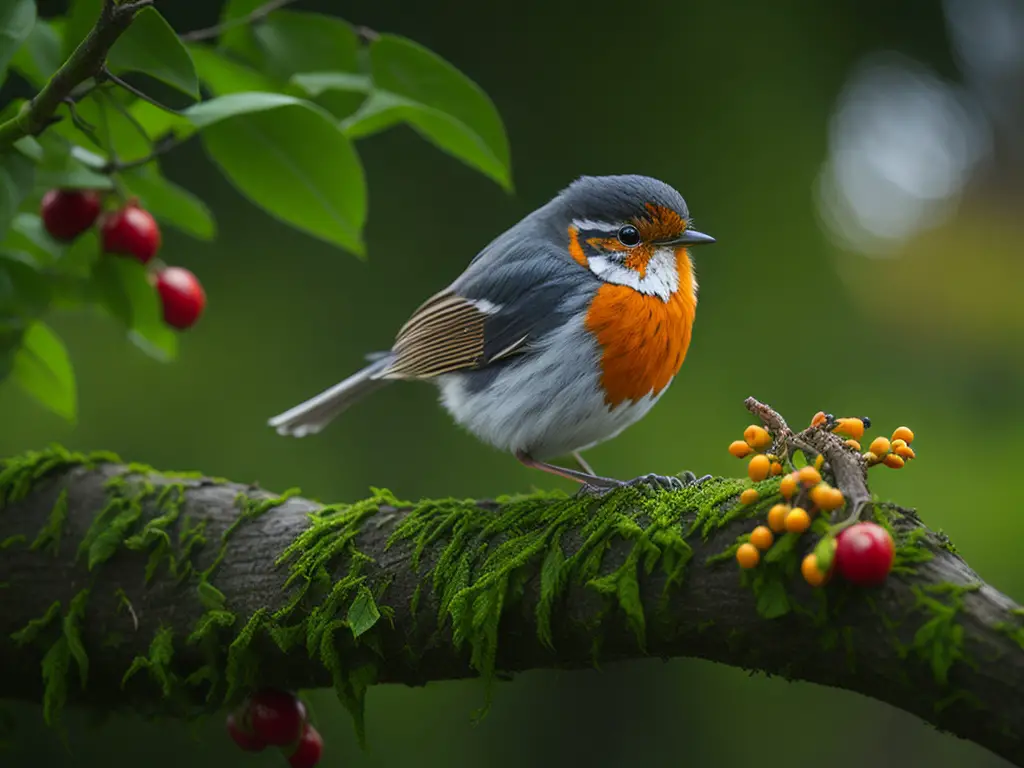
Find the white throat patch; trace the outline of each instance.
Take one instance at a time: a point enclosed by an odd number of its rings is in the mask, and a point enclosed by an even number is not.
[[[639,273],[605,256],[591,256],[588,260],[589,267],[595,275],[606,282],[630,287],[643,294],[656,296],[666,302],[679,289],[679,275],[675,250],[671,247],[661,247],[656,249],[648,263],[645,275],[641,277]]]

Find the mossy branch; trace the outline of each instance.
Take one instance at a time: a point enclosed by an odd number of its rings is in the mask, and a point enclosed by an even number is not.
[[[803,540],[783,537],[759,570],[741,575],[731,554],[777,496],[778,477],[759,483],[760,503],[738,507],[736,497],[749,481],[716,479],[678,492],[655,494],[627,488],[598,500],[545,494],[486,501],[444,500],[402,503],[383,490],[357,504],[324,506],[291,492],[280,496],[249,486],[199,476],[161,473],[102,454],[84,456],[53,448],[0,462],[0,696],[42,702],[44,717],[56,723],[63,703],[109,710],[127,708],[180,718],[220,709],[259,685],[299,689],[332,685],[353,713],[361,736],[364,691],[374,683],[410,683],[480,675],[489,683],[504,674],[534,668],[582,668],[630,658],[690,656],[856,691],[893,705],[1024,766],[1024,621],[1021,607],[979,579],[942,535],[929,531],[911,511],[873,502],[873,516],[892,530],[898,546],[895,570],[881,589],[856,589],[837,581],[813,591],[798,576]]]

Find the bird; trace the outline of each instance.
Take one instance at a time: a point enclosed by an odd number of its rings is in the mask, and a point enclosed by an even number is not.
[[[581,453],[616,436],[646,415],[664,394],[681,369],[691,341],[698,296],[698,284],[690,248],[716,242],[714,237],[693,229],[687,202],[676,188],[648,175],[582,175],[479,250],[460,275],[414,310],[395,335],[391,349],[367,354],[363,368],[309,399],[267,420],[280,435],[301,437],[317,433],[359,400],[397,381],[432,382],[438,389],[440,403],[456,424],[484,443],[511,454],[523,465],[575,481],[601,493],[625,485],[675,489],[700,480],[691,471],[669,476],[650,473],[625,481],[596,474]],[[579,470],[551,462],[571,457]]]

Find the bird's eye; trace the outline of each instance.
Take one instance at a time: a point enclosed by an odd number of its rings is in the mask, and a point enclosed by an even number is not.
[[[625,225],[618,230],[617,237],[622,244],[628,247],[632,247],[638,245],[642,239],[636,227],[629,225]]]

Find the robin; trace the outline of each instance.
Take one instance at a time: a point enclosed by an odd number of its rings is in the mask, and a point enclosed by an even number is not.
[[[456,422],[485,443],[513,454],[522,464],[601,489],[640,484],[673,490],[695,480],[691,472],[682,477],[651,474],[625,481],[595,475],[580,452],[614,437],[644,416],[664,393],[683,364],[691,338],[699,288],[688,248],[716,240],[691,228],[687,204],[676,189],[656,179],[638,175],[581,177],[483,248],[451,284],[425,301],[402,326],[390,350],[367,355],[368,366],[314,397],[269,420],[279,434],[300,437],[317,432],[361,398],[396,380],[432,381],[439,389],[442,405]],[[572,455],[579,471],[545,461]]]

